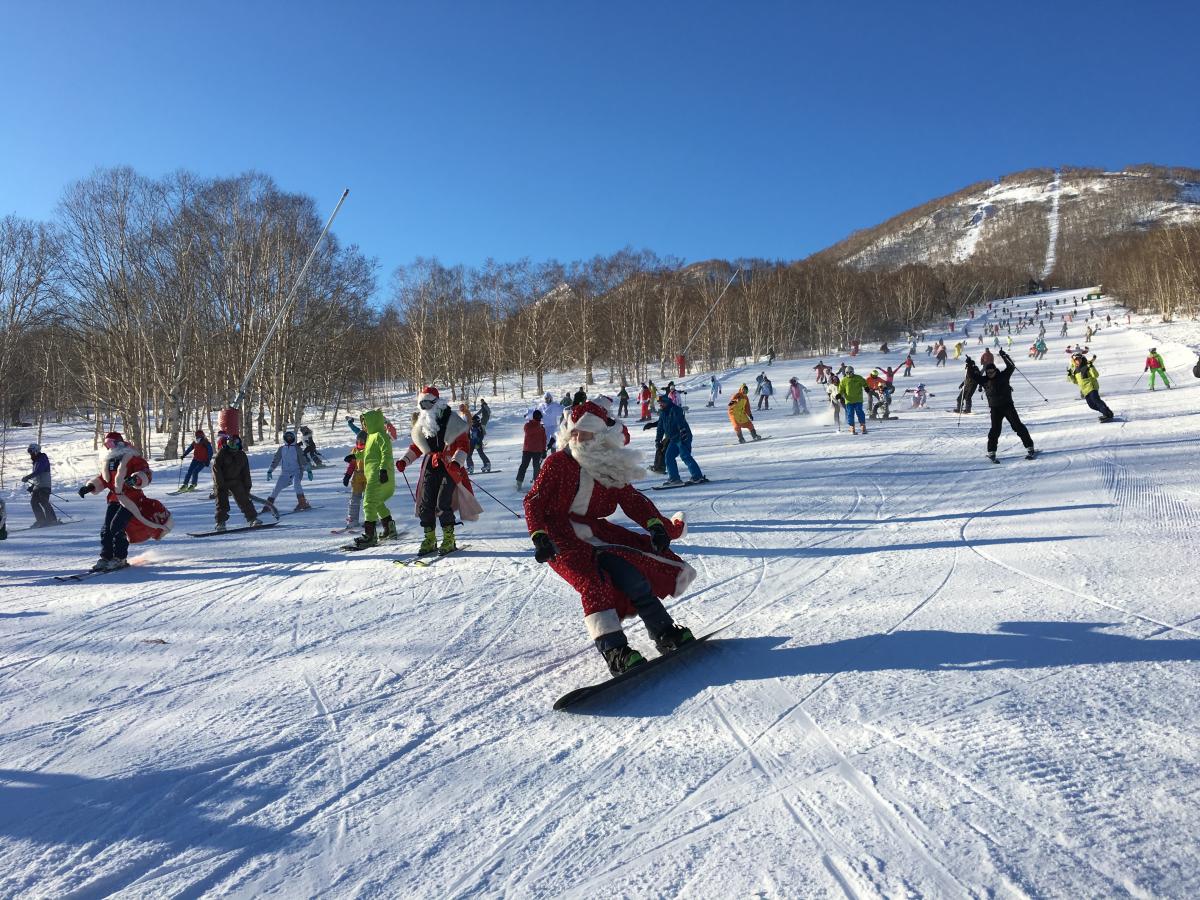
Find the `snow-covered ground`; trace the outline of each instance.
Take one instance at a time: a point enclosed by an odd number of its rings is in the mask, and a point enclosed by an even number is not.
[[[345,503],[340,465],[319,471],[308,493],[319,508],[263,533],[198,540],[184,536],[212,522],[205,494],[167,498],[179,530],[162,543],[135,548],[136,568],[78,585],[47,580],[95,559],[102,499],[80,501],[58,482],[80,524],[12,535],[0,551],[0,896],[655,897],[1193,897],[1200,894],[1200,738],[1200,608],[1192,579],[1200,510],[1195,474],[1200,395],[1187,348],[1135,324],[1104,328],[1094,342],[1105,397],[1121,420],[1102,426],[1064,377],[1066,360],[1055,322],[1046,361],[1027,361],[1028,333],[1013,339],[1020,374],[1012,379],[1020,409],[1043,455],[1028,462],[1006,429],[998,466],[985,460],[986,403],[962,419],[949,412],[962,370],[934,368],[923,352],[901,389],[923,382],[936,394],[927,411],[902,410],[861,437],[835,431],[828,413],[793,419],[781,399],[756,419],[768,442],[737,446],[724,412],[690,396],[697,457],[712,483],[652,497],[667,511],[686,510],[691,532],[676,548],[700,571],[691,593],[672,605],[677,619],[699,631],[728,626],[712,644],[574,714],[550,711],[557,695],[604,675],[603,661],[586,639],[577,597],[533,556],[522,522],[483,495],[484,519],[459,531],[467,550],[423,572],[393,567],[394,548],[350,556],[336,552]],[[498,400],[488,449],[497,470],[477,482],[514,508],[521,403]],[[1151,343],[1163,351],[1177,388],[1150,393],[1138,376]],[[781,394],[791,374],[818,390],[807,360],[779,361],[769,370]],[[48,433],[51,459],[79,458],[86,442]],[[760,368],[721,372],[725,398]],[[415,534],[402,483],[392,508]],[[30,519],[19,498],[9,507],[14,528]],[[160,469],[160,495],[174,484],[174,465]],[[860,370],[885,360],[870,352],[853,361]],[[632,642],[651,651],[639,625]]]

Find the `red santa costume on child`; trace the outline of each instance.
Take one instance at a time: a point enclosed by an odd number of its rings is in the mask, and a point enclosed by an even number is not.
[[[646,660],[629,645],[620,620],[639,614],[660,653],[668,652],[694,637],[689,630],[674,624],[661,599],[681,596],[694,580],[696,570],[668,548],[671,540],[683,537],[687,529],[681,512],[668,519],[630,482],[645,475],[637,451],[626,447],[622,427],[595,401],[575,406],[558,432],[560,452],[550,455],[523,502],[537,561],[546,563],[581,594],[586,629],[615,675]],[[649,533],[637,533],[607,520],[618,508]]]
[[[161,502],[145,496],[142,491],[151,481],[152,475],[147,462],[134,447],[125,442],[120,432],[109,432],[105,438],[105,448],[100,456],[100,473],[80,488],[78,492],[81,498],[92,492],[108,490],[105,521],[101,531],[101,557],[92,568],[96,571],[110,571],[126,567],[129,542],[138,543],[151,538],[157,540],[169,533],[173,524],[171,515]]]

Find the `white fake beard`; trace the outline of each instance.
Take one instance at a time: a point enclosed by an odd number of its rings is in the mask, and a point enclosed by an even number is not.
[[[431,409],[421,409],[416,424],[421,433],[428,439],[433,440],[438,434],[438,428],[437,417],[449,404],[440,398]]]
[[[566,450],[579,464],[583,470],[602,485],[612,488],[620,488],[646,476],[646,471],[640,460],[640,453],[624,445],[623,434],[618,428],[595,436],[590,442],[568,442]]]

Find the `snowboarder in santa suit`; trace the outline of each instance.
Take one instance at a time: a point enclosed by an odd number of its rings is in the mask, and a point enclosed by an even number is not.
[[[546,563],[581,595],[586,629],[614,676],[646,661],[629,643],[620,621],[636,614],[641,617],[659,653],[669,653],[694,638],[690,630],[675,623],[661,600],[683,595],[695,577],[695,570],[671,550],[669,545],[687,532],[682,513],[668,519],[631,482],[646,475],[636,452],[625,446],[621,429],[597,403],[586,403],[573,409],[559,431],[561,452],[550,456],[523,502],[537,562]],[[618,509],[649,533],[638,533],[607,520]]]
[[[252,483],[249,461],[241,443],[240,435],[230,435],[222,442],[213,462],[212,475],[217,496],[215,519],[217,531],[224,531],[230,514],[230,494],[250,527],[258,527],[263,525],[257,516],[250,493]]]
[[[100,533],[101,554],[92,571],[114,571],[128,566],[127,557],[129,543],[153,537],[158,540],[170,531],[172,525],[170,513],[157,501],[144,497],[143,490],[152,481],[152,474],[146,460],[117,432],[109,432],[105,437],[99,474],[77,490],[80,497],[104,489],[108,490],[105,520]]]
[[[423,457],[416,493],[416,514],[423,529],[423,537],[417,555],[444,554],[456,551],[455,526],[456,513],[466,521],[475,521],[483,511],[474,497],[465,465],[469,450],[468,424],[440,395],[436,387],[426,386],[417,399],[420,410],[411,432],[412,446],[395,465],[400,472],[419,456]],[[443,540],[438,544],[435,524],[441,524]]]

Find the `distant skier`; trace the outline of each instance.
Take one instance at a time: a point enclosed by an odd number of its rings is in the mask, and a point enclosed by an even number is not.
[[[927,407],[928,398],[935,395],[928,394],[923,383],[918,385],[916,389],[905,389],[904,394],[912,394],[911,403],[911,409],[923,409]]]
[[[8,538],[7,525],[7,512],[6,505],[3,498],[0,496],[0,540],[4,540]]]
[[[189,492],[197,489],[199,473],[205,468],[210,466],[214,453],[213,447],[202,429],[197,429],[194,433],[193,440],[181,455],[181,459],[192,454],[192,459],[178,492]]]
[[[114,571],[128,566],[127,557],[129,543],[143,541],[150,538],[162,539],[172,528],[171,515],[159,501],[146,497],[142,491],[151,483],[152,475],[148,463],[117,431],[105,435],[104,448],[100,453],[100,473],[77,490],[81,499],[90,493],[107,490],[107,506],[104,523],[100,532],[101,556],[92,567],[93,571]]]
[[[212,470],[216,499],[215,523],[217,531],[225,531],[230,513],[230,494],[250,527],[258,527],[263,524],[258,517],[250,494],[252,482],[249,460],[242,446],[240,436],[233,435],[226,438],[213,460]]]
[[[564,414],[564,406],[554,401],[550,393],[546,392],[542,403],[537,407],[542,413],[542,420],[548,435],[547,453],[552,452],[555,448],[555,430]]]
[[[346,524],[347,530],[356,529],[360,526],[366,482],[363,466],[363,456],[367,436],[366,432],[360,430],[353,450],[343,458],[347,465],[343,477],[343,485],[350,488],[351,494],[347,509]]]
[[[21,479],[27,484],[30,495],[30,501],[35,520],[33,528],[55,525],[59,523],[50,499],[52,488],[51,465],[48,457],[37,443],[30,443],[27,449],[32,465],[32,471]]]
[[[533,471],[532,479],[536,480],[546,453],[547,440],[545,427],[542,422],[542,413],[538,410],[534,410],[531,419],[524,424],[524,430],[521,462],[516,475],[516,487],[519,492],[522,488],[525,475],[528,468],[532,463]]]
[[[467,457],[467,471],[472,474],[474,470],[473,455],[478,452],[482,464],[481,473],[487,473],[491,471],[490,460],[486,455],[483,448],[484,432],[478,415],[473,415],[470,422],[469,435],[470,448]]]
[[[964,368],[964,377],[960,383],[956,401],[955,413],[971,414],[974,395],[981,385],[973,379],[969,369]]]
[[[315,439],[311,430],[308,426],[302,425],[299,430],[303,445],[304,456],[310,468],[322,467],[326,465],[317,450]]]
[[[945,366],[947,361],[947,353],[945,345],[939,342],[936,351],[936,360],[935,367]]]
[[[773,393],[773,386],[769,378],[763,372],[756,391],[758,395],[757,410],[769,409],[769,400]]]
[[[773,364],[773,360],[777,357],[775,351],[773,347],[769,347],[767,351],[767,365],[770,366]]]
[[[682,596],[696,576],[695,570],[670,550],[670,541],[680,539],[686,531],[682,513],[668,519],[631,483],[645,475],[636,452],[624,446],[620,431],[595,402],[575,407],[560,429],[561,451],[548,459],[523,502],[537,562],[546,563],[581,595],[587,631],[614,676],[645,662],[645,658],[630,646],[620,620],[639,614],[659,653],[669,653],[694,638],[690,630],[675,623],[661,599]],[[607,520],[619,509],[649,534],[638,533]]]
[[[678,460],[682,460],[689,470],[690,477],[687,483],[696,484],[708,481],[691,453],[692,433],[685,416],[683,409],[664,394],[659,397],[659,415],[656,442],[660,443],[665,442],[664,460],[668,476],[667,485],[683,484],[678,470]]]
[[[792,415],[808,414],[809,412],[805,395],[806,390],[795,376],[789,379],[789,385],[786,396],[792,400]]]
[[[640,407],[640,416],[639,421],[643,422],[650,418],[650,406],[652,393],[647,383],[642,383],[641,388],[638,394],[638,400]],[[557,423],[547,423],[549,429],[557,426]]]
[[[1168,389],[1172,388],[1166,373],[1164,362],[1161,355],[1157,352],[1156,348],[1151,347],[1149,354],[1145,362],[1144,372],[1149,371],[1149,382],[1150,390],[1155,390],[1155,378],[1157,374],[1161,379]]]
[[[312,508],[304,495],[303,478],[305,474],[312,481],[312,471],[302,447],[297,443],[295,432],[289,429],[284,432],[283,441],[273,457],[266,474],[267,480],[270,481],[276,468],[280,469],[281,473],[269,497],[264,504],[262,514],[270,513],[278,520],[279,514],[275,502],[281,492],[289,486],[293,487],[298,502],[293,511],[297,512]]]
[[[618,415],[621,417],[628,417],[628,411],[629,393],[626,385],[623,381],[617,396],[618,400]]]
[[[910,352],[902,364],[904,371],[904,377],[911,377],[911,373],[912,369],[915,365],[915,363]]]
[[[717,399],[722,392],[721,385],[714,375],[710,375],[709,396],[707,407],[714,407]]]
[[[1090,361],[1081,353],[1077,353],[1072,357],[1072,361],[1067,371],[1067,379],[1071,381],[1078,386],[1081,395],[1089,407],[1100,414],[1099,422],[1110,422],[1114,417],[1112,411],[1102,399],[1099,392],[1099,374],[1095,364],[1095,356]]]
[[[828,373],[832,372],[832,369],[824,364],[822,359],[813,368],[816,372],[816,379],[817,383],[824,384],[828,384]]]
[[[728,416],[732,424],[739,443],[745,443],[745,439],[742,435],[742,428],[748,429],[754,441],[761,439],[754,428],[748,393],[748,388],[746,384],[742,384],[733,396],[727,405]]]
[[[842,420],[842,414],[844,407],[844,402],[838,390],[840,381],[836,375],[831,374],[828,382],[826,386],[826,391],[833,413],[834,422],[840,433]]]
[[[867,383],[865,379],[855,373],[853,367],[847,367],[845,376],[839,381],[838,392],[845,405],[847,423],[851,426],[851,434],[857,434],[858,425],[861,424],[863,435],[867,434],[866,421],[863,408],[864,393],[867,389]]]
[[[1034,442],[1028,430],[1021,420],[1014,405],[1010,380],[1015,367],[1010,357],[1003,349],[998,352],[1006,366],[1002,371],[993,363],[986,365],[981,372],[968,355],[965,366],[968,375],[981,386],[988,400],[991,422],[987,440],[987,457],[993,462],[997,462],[996,451],[1003,422],[1007,420],[1012,429],[1022,442],[1027,451],[1026,459],[1035,458]]]

